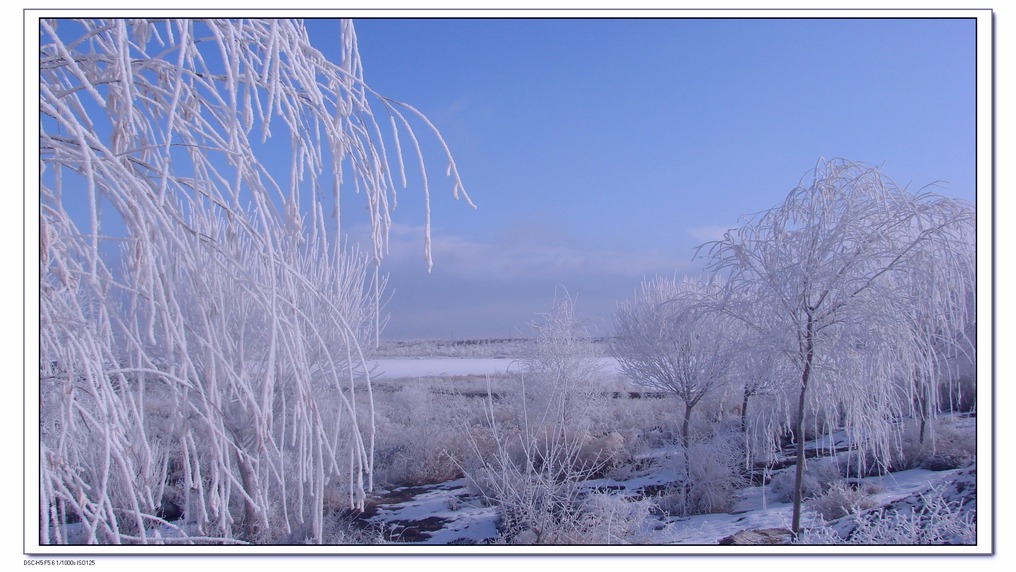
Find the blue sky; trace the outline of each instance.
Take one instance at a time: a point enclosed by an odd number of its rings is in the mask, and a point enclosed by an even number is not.
[[[778,204],[820,157],[841,157],[883,166],[889,177],[914,189],[936,181],[947,181],[938,193],[975,200],[975,21],[954,19],[368,19],[355,22],[365,79],[379,94],[417,106],[440,128],[477,210],[452,200],[440,155],[433,143],[424,147],[429,154],[434,231],[434,269],[428,276],[422,258],[423,207],[418,183],[401,193],[388,265],[393,292],[387,338],[498,336],[528,334],[527,325],[565,289],[577,297],[577,311],[594,334],[609,334],[612,310],[648,276],[696,274],[695,246],[738,224],[738,218]],[[318,20],[310,25],[312,41],[328,55],[338,25]]]
[[[365,80],[376,92],[419,108],[440,129],[477,210],[452,199],[442,151],[422,121],[415,123],[430,174],[434,268],[428,275],[423,257],[424,202],[418,177],[400,195],[385,269],[390,273],[387,338],[507,337],[530,334],[529,324],[566,292],[577,298],[577,312],[593,335],[609,335],[616,303],[632,295],[645,276],[698,274],[695,247],[738,225],[738,218],[776,205],[821,157],[839,157],[879,165],[900,184],[915,189],[936,181],[947,181],[938,193],[975,200],[975,21],[971,19],[388,19],[355,20]],[[312,43],[334,61],[339,61],[339,21],[308,20]],[[346,192],[342,225],[354,240],[365,237],[366,221],[356,216],[358,197]],[[405,158],[411,173],[416,158]]]

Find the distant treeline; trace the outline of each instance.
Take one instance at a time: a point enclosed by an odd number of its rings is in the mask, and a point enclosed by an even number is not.
[[[489,358],[522,358],[530,353],[536,341],[532,338],[516,337],[512,338],[448,339],[386,340],[381,341],[380,346],[375,353],[375,357],[400,357],[413,358],[436,357]],[[591,356],[606,355],[609,338],[603,337],[590,337],[584,339],[589,344]]]

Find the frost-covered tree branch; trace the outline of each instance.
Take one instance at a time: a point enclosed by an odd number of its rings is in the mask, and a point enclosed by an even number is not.
[[[799,530],[805,415],[842,422],[853,444],[884,464],[898,444],[899,421],[920,415],[914,405],[922,400],[936,401],[939,383],[947,371],[943,364],[962,344],[966,327],[975,319],[973,312],[975,265],[973,208],[967,204],[928,193],[915,194],[900,188],[877,169],[843,160],[821,161],[779,205],[757,216],[708,247],[711,271],[724,278],[729,292],[725,296],[740,318],[757,330],[774,332],[772,339],[783,341],[779,352],[796,375],[786,383],[797,390],[785,393],[797,402],[782,405],[787,417],[783,430],[790,429],[798,442],[797,486],[793,528]],[[767,310],[761,313],[744,310],[757,305]]]
[[[421,152],[409,120],[418,117],[436,135],[436,129],[412,107],[378,96],[365,85],[351,21],[336,22],[342,56],[334,63],[312,46],[301,21],[265,20],[40,20],[40,264],[41,542],[164,542],[167,536],[265,542],[290,539],[322,541],[322,517],[329,506],[361,508],[373,481],[373,403],[364,350],[380,331],[380,297],[385,283],[377,268],[385,252],[398,185],[405,186],[401,137],[410,136],[416,156]],[[372,234],[366,255],[343,241],[341,197],[355,191],[366,204]],[[450,154],[446,155],[453,194],[468,202]]]

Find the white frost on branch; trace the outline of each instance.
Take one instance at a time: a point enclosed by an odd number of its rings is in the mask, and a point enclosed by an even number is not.
[[[919,403],[938,403],[940,385],[957,381],[946,365],[957,353],[972,348],[963,335],[973,321],[975,275],[974,209],[967,203],[924,192],[914,194],[897,186],[878,169],[844,160],[822,161],[794,188],[783,203],[746,221],[739,229],[728,232],[723,240],[708,244],[710,269],[727,283],[726,310],[746,328],[782,345],[774,350],[786,361],[778,369],[788,374],[776,408],[784,413],[784,423],[768,425],[768,431],[793,432],[798,444],[797,491],[793,528],[799,528],[805,418],[816,424],[820,433],[842,425],[851,443],[885,470],[893,453],[901,449],[901,422],[935,413],[920,410]]]
[[[394,138],[400,182],[406,186],[399,133],[408,134],[418,157],[421,151],[406,115],[421,119],[448,151],[433,125],[411,107],[379,96],[364,84],[352,22],[338,22],[342,61],[331,63],[312,46],[302,22],[286,20],[116,20],[40,20],[40,267],[41,543],[163,542],[160,526],[192,538],[266,542],[290,539],[324,541],[324,513],[331,508],[362,508],[373,479],[373,399],[363,349],[380,331],[380,297],[385,283],[377,268],[386,251],[396,191],[384,137]],[[343,243],[339,200],[348,188],[363,196],[373,232],[368,256]],[[450,154],[446,155],[454,194],[469,203]],[[288,177],[280,176],[278,149],[288,148]],[[386,115],[391,129],[378,126],[376,110]]]

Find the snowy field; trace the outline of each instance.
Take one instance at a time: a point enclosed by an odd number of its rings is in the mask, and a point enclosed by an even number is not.
[[[578,484],[583,496],[604,493],[651,507],[637,530],[625,529],[624,533],[590,542],[594,550],[609,552],[627,544],[646,550],[718,553],[731,552],[731,538],[765,538],[764,544],[782,544],[784,551],[800,550],[801,546],[789,546],[793,504],[781,501],[773,486],[748,485],[734,492],[736,500],[723,511],[679,517],[665,507],[668,492],[681,485],[674,468],[680,465],[681,449],[670,436],[641,450],[628,468]],[[385,391],[378,394],[379,420],[390,410],[394,416],[380,422],[382,434],[394,421],[397,433],[410,439],[416,434],[422,440],[410,448],[416,460],[444,464],[443,433],[456,426],[447,420],[486,400],[461,400],[468,395],[477,396],[496,379],[499,392],[510,386],[513,373],[520,372],[521,360],[513,357],[432,357],[408,356],[373,359],[373,378],[384,382]],[[374,544],[471,546],[482,553],[484,545],[505,544],[499,507],[487,501],[468,477],[459,473],[456,477],[402,485],[377,486],[364,513],[349,516],[351,529],[361,531],[333,544]],[[872,492],[867,499],[871,508],[921,504],[921,496],[933,488],[944,491],[946,501],[974,506],[956,483],[962,481],[976,491],[976,462],[948,470],[913,469],[852,480],[852,486]],[[806,442],[807,456],[820,456],[846,449],[847,437],[840,431]],[[672,418],[674,403],[669,399],[613,400],[618,410],[651,404],[664,412],[664,419]],[[792,454],[786,452],[773,458],[776,468],[766,478],[788,477],[794,470]],[[618,362],[612,358],[591,358],[605,378],[621,376]],[[976,429],[976,417],[957,417],[951,428],[972,434]],[[844,536],[855,526],[852,515],[830,523],[826,531],[839,529]],[[804,530],[824,524],[814,511],[805,511]],[[72,523],[64,532],[66,538],[83,542],[84,531]],[[175,527],[162,527],[157,533],[167,539],[180,536]],[[623,424],[644,421],[618,418],[613,423],[619,430],[634,429]],[[826,545],[827,537],[805,537],[805,544]],[[484,346],[480,353],[506,353],[492,345]],[[433,419],[443,420],[448,427],[436,427]],[[442,392],[451,384],[458,393]],[[294,545],[303,542],[298,536],[292,538]],[[525,537],[513,540],[527,545]],[[513,547],[525,553],[525,546]],[[970,543],[969,537],[956,542]]]
[[[499,536],[497,507],[486,504],[465,476],[441,482],[410,486],[393,487],[378,492],[377,501],[364,515],[361,525],[382,531],[386,542],[434,545],[479,545],[503,542]],[[678,517],[659,510],[637,537],[638,546],[705,547],[723,552],[723,541],[746,531],[787,531],[792,520],[792,503],[778,501],[771,487],[754,485],[739,490],[735,504],[725,512]],[[375,360],[375,378],[406,383],[418,378],[440,379],[484,376],[497,376],[519,371],[519,360],[512,358],[468,357],[400,357]],[[962,468],[936,471],[918,468],[853,480],[853,486],[872,491],[868,502],[875,507],[887,507],[963,478],[972,482],[976,479],[976,463]],[[679,449],[671,445],[647,450],[639,456],[653,468],[636,472],[627,479],[599,478],[581,483],[586,492],[607,490],[630,499],[638,499],[653,503],[666,488],[675,484],[673,471]],[[836,432],[806,443],[810,454],[844,448],[847,439],[842,432]],[[595,360],[605,374],[619,374],[618,361],[600,357]],[[955,426],[972,433],[976,427],[976,418],[963,418]],[[789,462],[787,467],[774,472],[772,476],[793,471],[792,455],[786,453],[775,460]],[[805,512],[805,527],[821,524],[815,512]],[[633,539],[619,537],[603,544],[628,544]],[[776,536],[776,543],[789,544],[789,536]]]
[[[520,367],[519,359],[511,358],[459,358],[437,357],[422,357],[420,358],[388,358],[378,359],[371,362],[372,370],[376,379],[391,379],[427,377],[502,375],[519,371]],[[604,373],[620,374],[620,368],[615,358],[597,358],[596,362]]]
[[[400,541],[421,544],[488,544],[498,537],[496,509],[483,504],[470,488],[465,478],[418,488],[418,493],[410,499],[380,507],[372,521],[378,523]],[[662,546],[674,545],[718,547],[724,539],[743,531],[789,529],[793,505],[767,498],[766,487],[756,486],[740,491],[741,500],[728,512],[682,517],[660,517],[651,530],[646,530],[640,544]],[[878,477],[869,477],[863,481],[880,491],[873,496],[879,506],[889,505],[954,481],[959,477],[969,474],[969,469],[938,471],[913,469]],[[668,483],[668,476],[663,473],[653,473],[628,481],[598,480],[585,483],[590,490],[600,487],[636,490]],[[819,523],[813,514],[808,525]],[[430,523],[433,530],[420,531],[427,527],[425,523]],[[616,544],[625,544],[621,538]]]

